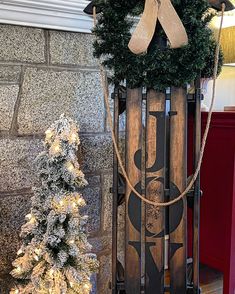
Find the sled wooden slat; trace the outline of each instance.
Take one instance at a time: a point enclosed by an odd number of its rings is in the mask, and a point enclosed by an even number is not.
[[[146,185],[146,198],[153,201],[164,201],[164,190],[165,158],[165,94],[150,89],[147,94],[147,101],[146,106],[147,110],[146,115],[146,162],[146,177],[145,181]],[[146,266],[145,264],[146,279],[145,294],[164,293],[164,259],[165,209],[146,204],[146,225],[145,238],[146,246],[145,256]]]
[[[133,194],[127,184],[126,189],[126,226],[125,255],[125,288],[126,294],[135,294],[140,293],[141,283],[141,264],[140,260],[141,248],[141,200]],[[126,112],[126,170],[130,181],[137,191],[141,193],[141,157],[142,135],[142,89],[140,88],[136,89],[127,89]]]
[[[187,170],[187,160],[186,162],[187,154],[187,106],[186,91],[182,88],[173,88],[171,90],[171,108],[170,131],[170,200],[175,198],[186,188]],[[186,197],[184,199],[169,207],[169,213],[170,257],[170,294],[179,294],[186,293],[187,285],[187,236],[187,208]]]

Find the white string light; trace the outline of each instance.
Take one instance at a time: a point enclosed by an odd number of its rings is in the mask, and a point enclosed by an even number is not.
[[[59,144],[56,144],[54,147],[54,151],[57,152],[61,151],[60,150],[60,148]]]
[[[39,257],[36,255],[34,255],[34,259],[37,261],[39,261]]]
[[[69,244],[73,245],[75,242],[74,238],[73,240],[72,238],[70,241],[69,239]]]
[[[74,166],[70,161],[67,165],[67,169],[71,172],[74,170]]]
[[[91,287],[91,285],[87,283],[86,282],[83,286],[83,288],[86,292],[87,293],[90,291]]]
[[[84,199],[80,197],[77,201],[78,205],[83,205],[85,201],[84,200]]]
[[[23,253],[22,249],[20,249],[17,251],[17,255],[21,255]]]
[[[15,270],[19,273],[23,270],[22,269],[19,265]]]
[[[29,220],[32,218],[32,214],[30,213],[31,214],[28,214],[24,217]]]
[[[36,250],[35,248],[35,253],[38,255],[42,254],[41,253],[41,249],[37,248]]]
[[[77,133],[72,133],[69,138],[69,142],[71,143],[75,143],[77,141],[78,137]]]
[[[47,130],[45,133],[46,135],[46,139],[51,139],[51,138],[53,134],[51,130]]]

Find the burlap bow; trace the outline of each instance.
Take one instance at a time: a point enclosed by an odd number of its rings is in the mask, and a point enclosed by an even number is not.
[[[128,46],[131,51],[136,54],[140,54],[147,51],[149,45],[153,37],[155,31],[157,20],[158,19],[170,43],[171,48],[178,48],[188,44],[188,37],[185,29],[181,21],[170,0],[145,0],[145,7],[141,18],[133,34]]]

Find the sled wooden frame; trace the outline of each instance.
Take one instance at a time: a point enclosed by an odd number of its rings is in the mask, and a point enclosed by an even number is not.
[[[112,233],[112,279],[110,286],[113,294],[120,293],[133,294],[144,293],[148,294],[163,293],[179,294],[188,293],[200,293],[199,282],[199,250],[200,208],[200,181],[199,177],[187,198],[168,208],[156,208],[142,203],[126,185],[119,171],[117,158],[114,153],[113,164],[113,186],[111,190],[113,194]],[[177,197],[187,184],[187,130],[188,116],[187,111],[189,102],[194,107],[194,150],[192,155],[196,167],[200,151],[201,129],[201,102],[200,77],[195,82],[195,94],[187,96],[185,88],[171,88],[170,93],[166,94],[150,90],[143,94],[142,88],[134,89],[127,89],[117,85],[112,96],[114,100],[114,129],[117,143],[120,139],[119,124],[120,114],[126,111],[125,150],[126,154],[125,165],[130,179],[138,192],[144,191],[147,198],[156,201],[165,201]],[[118,246],[117,234],[118,230],[118,207],[125,201],[125,271],[117,258]],[[193,263],[188,266],[187,255],[187,202],[193,203]],[[166,284],[164,262],[166,254],[169,259],[169,266],[170,282]],[[165,235],[169,235],[169,252],[165,252]],[[145,133],[143,129],[142,117],[145,112]],[[170,109],[166,110],[166,105],[170,105]],[[192,274],[189,279],[188,271]],[[159,192],[156,196],[154,191]]]
[[[144,204],[131,190],[119,173],[118,160],[114,151],[113,166],[113,186],[111,190],[113,195],[112,234],[112,280],[109,284],[113,294],[135,294],[142,293],[151,294],[160,293],[181,294],[200,293],[199,280],[199,243],[200,221],[200,176],[198,176],[193,188],[186,197],[168,208],[158,208]],[[137,192],[144,195],[150,200],[166,202],[175,198],[184,190],[187,184],[187,132],[188,116],[187,111],[189,102],[194,104],[194,150],[192,155],[194,159],[194,171],[199,161],[201,142],[201,99],[200,76],[195,82],[195,95],[186,95],[186,90],[182,88],[171,88],[170,94],[160,93],[150,89],[146,94],[142,94],[142,88],[134,89],[129,89],[116,85],[113,96],[114,100],[114,126],[115,140],[119,143],[119,116],[126,109],[125,151],[126,155],[125,164],[128,178]],[[117,234],[118,230],[118,207],[125,201],[125,270],[118,260],[117,256],[118,248]],[[187,257],[188,246],[187,233],[187,208],[190,202],[193,207],[193,221],[192,230],[193,234],[192,263],[189,268]],[[165,41],[159,38],[157,25],[152,41],[162,47],[166,46]],[[227,0],[211,0],[213,8],[220,9],[223,2],[231,3]],[[170,277],[170,281],[166,283],[165,274],[165,259],[167,255]],[[145,108],[145,132],[143,132],[142,116],[143,112],[143,104]],[[166,251],[165,236],[169,235],[168,249]],[[166,110],[166,100],[170,100],[170,110]],[[150,43],[148,53],[153,49]],[[88,7],[93,10],[93,3]],[[145,105],[142,100],[146,100]]]

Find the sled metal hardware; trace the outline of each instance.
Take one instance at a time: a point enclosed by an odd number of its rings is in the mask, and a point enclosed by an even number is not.
[[[125,193],[125,187],[123,186],[121,187],[120,185],[118,188],[118,194],[120,195],[124,195]],[[110,193],[114,193],[114,191],[113,187],[110,187]]]
[[[173,116],[177,115],[177,111],[169,111],[168,114],[170,117]]]
[[[118,188],[118,192],[119,198],[125,195],[125,186],[119,186]],[[194,197],[194,193],[195,193],[194,189],[193,189],[188,192],[187,197],[193,199]],[[170,195],[170,189],[165,189],[164,192],[166,197],[169,197]],[[114,191],[113,187],[110,187],[109,191],[110,191],[113,195]],[[203,193],[201,189],[199,192],[200,197],[204,196],[203,195]],[[143,190],[142,192],[144,192]]]
[[[125,291],[125,283],[123,282],[117,282],[117,290],[120,291]],[[145,289],[143,285],[140,287],[141,291],[144,291]],[[114,289],[112,287],[109,289]]]
[[[196,100],[200,99],[200,97],[204,96],[201,94],[202,90],[201,88],[196,88],[195,90],[194,99]],[[202,98],[201,100],[203,100]]]
[[[195,190],[193,189],[192,189],[188,192],[187,197],[192,198],[194,197]],[[166,189],[164,190],[165,192],[165,196],[168,197],[170,196],[170,189]],[[199,191],[200,196],[204,195],[203,194],[202,190]]]
[[[117,291],[125,291],[125,286],[124,282],[117,282]],[[194,288],[192,287],[194,286],[188,285],[187,288],[187,294],[194,294],[196,293]],[[170,291],[170,285],[165,285],[164,287],[164,291],[165,293],[169,293]],[[109,285],[109,289],[113,289],[112,284],[111,286],[111,282]],[[145,291],[144,286],[141,286],[141,291]],[[199,288],[197,293],[200,294],[202,293],[200,288]]]
[[[119,186],[118,189],[118,194],[120,195],[124,195],[125,193],[125,186]],[[188,192],[187,197],[192,198],[194,197],[194,189],[192,189]],[[168,197],[170,196],[170,189],[166,189],[164,190],[165,192],[165,196]],[[109,189],[110,193],[114,193],[114,191],[113,187],[109,187],[111,188]],[[199,192],[199,193],[202,198],[203,193],[201,189]],[[144,192],[143,190],[142,192]]]
[[[235,9],[234,5],[228,0],[210,0],[208,1],[212,8],[213,8],[218,11],[221,11],[222,9],[222,4],[224,3],[226,6],[225,11],[229,11]],[[96,12],[97,14],[102,12],[100,7],[93,4],[93,1],[92,1],[85,7],[84,12],[85,13],[89,15],[92,15],[93,13],[93,8],[95,5],[96,9]]]
[[[117,285],[117,290],[120,291],[125,291],[125,287],[124,282],[118,282],[117,280],[116,287]],[[109,289],[114,289],[114,286],[113,288],[111,281],[109,284]]]
[[[96,7],[96,14],[98,14],[102,12],[100,7],[96,5],[93,4],[94,1],[91,1],[85,8],[83,11],[85,11],[83,12],[89,15],[93,15],[93,7]]]
[[[222,9],[222,4],[224,3],[226,6],[225,11],[229,11],[235,9],[235,8],[231,1],[227,0],[210,0],[208,1],[212,8],[213,8],[218,11],[221,11]],[[93,13],[93,8],[95,5],[96,9],[96,12],[97,14],[102,12],[102,11],[98,4],[98,6],[93,4],[95,2],[93,1],[92,1],[85,7],[84,12],[85,13],[89,15],[92,15]]]
[[[193,288],[193,286],[188,286],[187,290],[187,294],[196,294],[194,293],[199,294],[201,294],[202,293],[201,288],[196,288],[198,289]]]
[[[124,90],[120,91],[118,92],[120,93],[112,93],[111,96],[112,99],[115,99],[116,94],[119,99],[119,100],[123,102],[126,101],[126,97],[127,95],[126,91],[122,91]],[[195,94],[188,94],[187,97],[188,102],[195,102],[196,98],[195,100]],[[164,94],[166,95],[166,100],[170,100],[171,99],[171,95],[167,93],[168,94]],[[142,99],[145,101],[147,96],[146,93],[143,93],[142,95]],[[196,95],[200,95],[202,101],[204,99],[204,95],[202,94],[198,94]]]
[[[226,9],[225,7],[225,11],[229,11],[235,9],[234,5],[228,0],[209,0],[209,4],[210,4],[212,8],[216,9],[217,11],[221,11],[222,9],[222,5],[224,2]]]

